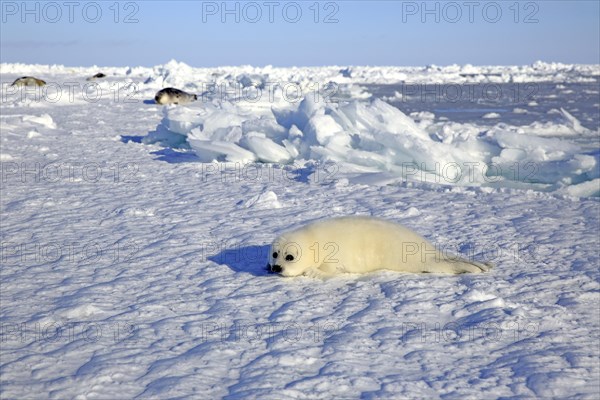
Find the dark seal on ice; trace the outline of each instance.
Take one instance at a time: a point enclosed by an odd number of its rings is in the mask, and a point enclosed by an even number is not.
[[[87,78],[88,81],[90,81],[98,79],[105,78],[106,76],[104,73],[100,72],[91,77]]]
[[[174,88],[164,88],[156,93],[155,98],[156,103],[161,105],[172,104],[186,104],[197,100],[197,95],[188,93],[178,89]]]
[[[17,79],[13,82],[11,86],[42,86],[46,85],[46,82],[40,79],[34,77],[28,76],[24,76],[22,77]]]

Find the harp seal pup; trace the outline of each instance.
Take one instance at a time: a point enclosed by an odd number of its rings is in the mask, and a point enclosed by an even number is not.
[[[105,78],[106,76],[106,74],[100,72],[92,76],[87,78],[86,80],[89,81],[93,81],[99,79]]]
[[[155,102],[162,105],[171,104],[186,104],[197,100],[197,95],[188,93],[178,89],[168,87],[170,88],[165,88],[157,92],[155,96]]]
[[[317,221],[297,229],[284,233],[274,240],[271,246],[267,268],[271,272],[287,277],[300,276],[325,277],[348,273],[361,274],[383,269],[411,273],[438,273],[453,274],[486,272],[491,268],[491,264],[483,264],[446,254],[415,232],[399,224],[373,217],[342,217]]]
[[[34,77],[28,76],[24,76],[22,77],[17,79],[10,85],[13,86],[42,86],[46,85],[46,82],[40,79]]]

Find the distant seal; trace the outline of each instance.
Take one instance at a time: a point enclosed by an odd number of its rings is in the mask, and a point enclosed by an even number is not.
[[[371,217],[342,217],[318,221],[282,234],[271,245],[267,269],[286,277],[301,276],[323,277],[347,273],[366,273],[381,269],[412,273],[440,273],[453,274],[486,272],[491,268],[491,264],[483,264],[446,254],[418,234],[399,224]]]
[[[24,76],[22,77],[17,79],[13,82],[11,86],[42,86],[46,85],[46,82],[40,79],[34,77],[28,76]]]
[[[178,89],[174,88],[164,88],[156,93],[155,98],[156,103],[161,105],[172,104],[186,104],[197,100],[197,95],[188,93]]]
[[[85,80],[90,81],[104,78],[107,76],[104,73],[100,72],[91,77],[89,77]]]

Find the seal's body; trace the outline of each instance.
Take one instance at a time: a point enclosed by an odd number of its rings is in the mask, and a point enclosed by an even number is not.
[[[29,76],[26,76],[19,78],[14,81],[11,86],[42,86],[46,85],[46,82],[40,79],[33,77]]]
[[[85,80],[89,81],[93,81],[99,79],[105,78],[107,76],[104,73],[100,72],[91,77],[89,77]]]
[[[188,93],[178,89],[174,88],[164,88],[156,93],[155,98],[156,103],[161,105],[172,104],[186,104],[197,100],[197,95]]]
[[[295,230],[283,234],[274,241],[271,247],[268,267],[271,272],[276,272],[286,277],[303,275],[312,276],[329,276],[344,273],[366,273],[381,269],[412,273],[445,273],[452,274],[484,272],[490,270],[490,265],[483,264],[446,254],[415,232],[399,224],[371,217],[342,217],[315,222]]]

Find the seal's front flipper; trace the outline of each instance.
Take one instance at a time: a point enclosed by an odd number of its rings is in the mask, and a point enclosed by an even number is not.
[[[481,273],[490,271],[493,267],[493,264],[489,263],[482,263],[460,259],[450,259],[446,261],[451,265],[453,270],[455,274],[470,273]]]

